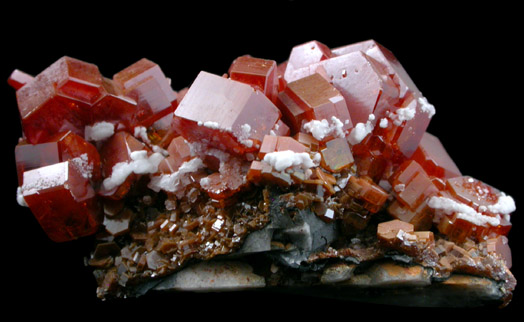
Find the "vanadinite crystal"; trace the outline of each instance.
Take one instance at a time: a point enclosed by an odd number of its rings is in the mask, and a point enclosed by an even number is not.
[[[374,274],[367,262],[387,258],[428,268],[437,284],[459,271],[495,280],[502,300],[508,302],[516,283],[509,270],[512,260],[507,238],[515,205],[511,197],[484,182],[462,174],[437,137],[425,131],[435,111],[392,53],[373,40],[334,48],[314,40],[294,47],[285,62],[245,55],[234,60],[222,77],[202,70],[188,87],[175,92],[158,64],[144,58],[108,78],[103,76],[96,65],[64,56],[34,77],[16,69],[7,81],[15,90],[24,133],[15,149],[18,178],[17,202],[29,208],[51,240],[61,242],[96,234],[97,245],[88,263],[95,268],[99,298],[133,295],[137,286],[154,278],[162,279],[158,287],[169,289],[169,275],[178,273],[189,262],[205,261],[219,255],[235,254],[235,258],[270,253],[271,266],[256,271],[266,272],[264,285],[280,286],[309,281],[346,281],[345,287],[374,282],[373,277],[351,280],[353,274]],[[359,271],[347,263],[365,263]],[[294,275],[308,270],[309,277]]]

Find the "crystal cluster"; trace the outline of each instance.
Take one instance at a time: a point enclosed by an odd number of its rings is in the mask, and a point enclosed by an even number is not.
[[[375,41],[371,40],[332,49],[315,40],[294,47],[287,61],[279,64],[275,61],[247,56],[238,57],[222,77],[202,70],[188,88],[176,92],[158,65],[144,58],[109,78],[103,76],[95,65],[68,57],[61,58],[35,77],[15,69],[7,82],[15,89],[24,134],[15,149],[19,183],[17,200],[28,207],[51,239],[60,242],[98,233],[104,242],[99,243],[89,264],[100,269],[98,280],[105,295],[130,281],[165,275],[176,270],[190,258],[205,259],[235,251],[250,232],[261,228],[269,221],[270,191],[279,190],[288,207],[312,210],[322,221],[339,225],[343,233],[340,239],[348,240],[369,228],[373,218],[385,214],[388,220],[379,223],[372,235],[378,242],[377,247],[401,252],[427,265],[445,270],[437,251],[436,240],[479,245],[498,258],[507,259],[510,252],[503,240],[511,228],[510,215],[515,209],[513,198],[474,178],[463,176],[437,137],[425,131],[436,110],[420,92],[393,54]],[[119,236],[130,236],[132,243],[124,245]]]

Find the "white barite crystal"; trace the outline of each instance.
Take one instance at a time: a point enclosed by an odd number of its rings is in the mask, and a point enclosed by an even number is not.
[[[151,147],[153,151],[153,152],[162,154],[162,155],[166,157],[169,156],[169,152],[166,150],[156,145],[152,145]]]
[[[405,184],[398,184],[396,185],[395,185],[393,189],[395,190],[395,192],[399,193],[404,191],[405,189]]]
[[[388,124],[388,119],[386,118],[382,118],[380,121],[379,126],[382,128],[387,128]]]
[[[134,137],[135,137],[139,139],[143,142],[149,144],[151,144],[151,142],[147,134],[147,128],[143,126],[138,126],[134,128]]]
[[[428,101],[425,97],[421,97],[418,99],[419,105],[420,103],[420,108],[422,112],[427,113],[429,118],[433,117],[436,113],[435,107],[431,104]]]
[[[251,126],[247,123],[240,126],[241,133],[240,134],[237,138],[239,142],[240,143],[245,146],[249,148],[251,148],[253,145],[253,141],[248,138],[251,136]]]
[[[492,226],[496,226],[500,224],[500,219],[498,216],[496,217],[487,216],[477,212],[476,210],[466,204],[460,203],[456,201],[449,198],[432,196],[427,203],[429,207],[434,209],[439,210],[448,215],[453,215],[451,214],[456,213],[458,218],[468,221],[476,225],[481,226],[487,226],[488,224]]]
[[[19,186],[17,189],[17,201],[19,205],[24,207],[28,207],[27,203],[26,203],[24,198],[23,196],[22,187]]]
[[[133,173],[138,174],[151,174],[157,172],[159,163],[165,158],[161,153],[152,153],[148,158],[146,150],[138,150],[140,151],[135,151],[130,154],[131,162],[122,162],[118,163],[113,166],[111,176],[104,179],[103,184],[104,189],[111,190],[122,184],[127,178],[127,177]]]
[[[163,190],[169,192],[175,192],[184,187],[183,180],[186,174],[192,173],[197,171],[205,167],[203,161],[199,158],[194,158],[190,160],[183,163],[176,172],[169,174],[165,174],[158,176],[153,176],[148,186],[151,189],[157,192]]]
[[[284,151],[280,151],[268,153],[265,155],[263,161],[272,166],[273,169],[279,172],[291,167],[295,167],[300,168],[305,170],[313,167],[318,166],[311,158],[309,154],[305,152],[299,153],[289,150]]]
[[[207,177],[205,177],[200,180],[200,186],[205,189],[206,188],[208,188],[210,184],[210,179]]]
[[[114,124],[108,122],[102,121],[95,124],[91,126],[85,126],[84,136],[87,141],[101,141],[106,139],[110,137],[114,134]]]
[[[209,121],[205,121],[205,122],[200,121],[196,123],[199,125],[197,126],[203,126],[212,129],[216,129],[220,130],[220,126],[218,122]]]
[[[318,120],[313,120],[304,124],[303,129],[307,132],[311,133],[314,138],[321,141],[326,137],[334,133],[336,137],[346,137],[343,129],[344,123],[334,116],[331,116],[331,125],[326,119]]]
[[[494,205],[489,205],[487,206],[487,210],[493,213],[497,214],[508,215],[516,210],[516,207],[514,199],[510,196],[503,193],[502,192],[497,201]]]
[[[351,145],[355,145],[360,143],[368,134],[372,133],[372,132],[374,128],[372,121],[374,120],[374,115],[370,114],[368,121],[365,123],[357,123],[355,127],[353,128],[348,137],[348,141]]]
[[[401,125],[403,121],[408,121],[414,118],[416,114],[416,110],[417,102],[418,101],[412,100],[407,107],[396,109],[395,113],[397,117],[394,122],[397,126]]]

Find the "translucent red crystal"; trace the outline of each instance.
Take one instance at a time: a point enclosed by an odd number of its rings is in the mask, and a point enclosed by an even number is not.
[[[114,134],[111,138],[106,141],[100,149],[100,154],[102,165],[102,174],[104,178],[111,177],[114,167],[119,163],[131,162],[131,153],[135,151],[144,150],[148,149],[145,145],[130,134],[123,131],[121,131]],[[113,199],[122,199],[127,193],[138,177],[135,173],[131,173],[122,184],[114,188],[109,189],[105,188],[103,184],[100,189],[100,194]]]
[[[91,186],[89,179],[84,177],[71,161],[66,161],[24,172],[24,183],[22,187],[22,194],[25,201],[40,224],[51,240],[58,242],[64,242],[95,233],[98,228],[100,221],[99,215],[100,213],[95,192]]]
[[[172,140],[167,149],[169,156],[164,159],[159,165],[159,171],[163,173],[171,173],[176,172],[183,162],[189,161],[192,157],[189,145],[182,136],[178,136]]]
[[[34,79],[34,77],[17,69],[15,69],[11,74],[8,79],[8,84],[16,90],[20,89],[22,87],[26,84],[30,82]]]
[[[355,176],[350,176],[346,190],[353,196],[358,199],[362,201],[363,207],[372,213],[376,213],[383,207],[389,196],[389,195],[386,191],[376,184],[368,177],[363,177],[359,178]]]
[[[96,147],[86,141],[81,137],[71,132],[58,133],[49,138],[48,142],[38,144],[34,145],[23,143],[18,144],[15,148],[15,156],[19,181],[20,186],[23,184],[23,173],[30,170],[66,161],[72,161],[72,164],[87,178],[94,181],[98,181],[101,177],[100,162],[100,157]]]
[[[433,204],[436,213],[439,214],[439,220],[437,226],[440,232],[449,236],[450,239],[461,242],[467,237],[478,240],[482,240],[508,234],[512,226],[509,220],[509,213],[515,210],[513,201],[498,190],[486,184],[481,181],[468,176],[461,176],[447,179],[445,183],[445,188],[440,192],[438,196],[446,201],[454,202],[463,206],[459,209],[441,207],[437,203]]]
[[[116,86],[121,90],[124,95],[129,97],[136,101],[137,105],[136,112],[136,124],[133,126],[150,126],[163,117],[174,111],[176,103],[176,93],[171,88],[169,82],[158,65],[147,59],[143,58],[125,69],[114,75],[113,78]]]
[[[334,122],[333,118],[336,118],[341,123],[339,131],[346,131],[353,127],[346,103],[340,92],[321,76],[316,73],[287,84],[286,89],[280,95],[277,104],[281,111],[285,122],[292,125],[292,133],[300,132],[304,123],[313,120],[327,120],[328,124]],[[336,135],[335,131],[331,131],[334,133],[326,136],[326,140],[332,138]]]
[[[254,88],[264,93],[271,101],[275,102],[278,91],[277,66],[276,61],[257,58],[246,55],[247,56],[242,56],[235,59],[230,67],[228,72],[230,79],[248,84]]]
[[[285,67],[286,67],[284,75],[286,82],[290,82],[309,75],[310,74],[303,69],[310,67],[309,66],[324,60],[332,56],[331,51],[327,46],[317,41],[312,41],[298,45],[292,48],[290,55]]]
[[[339,172],[350,167],[354,161],[349,144],[344,138],[337,138],[326,142],[325,147],[321,150],[322,162],[322,166],[327,170],[331,172]]]
[[[19,89],[16,93],[24,134],[30,144],[42,143],[55,133],[70,130],[79,135],[83,135],[83,117],[88,111],[89,106],[102,96],[103,89],[102,82],[102,77],[96,66],[68,57],[63,57],[36,76],[34,80]]]
[[[428,175],[440,178],[451,178],[461,176],[460,171],[443,146],[439,139],[435,136],[427,132],[426,131],[423,135],[418,147],[415,151],[411,158],[421,165],[427,173]]]
[[[201,71],[193,83],[175,112],[175,127],[188,141],[199,141],[224,150],[237,155],[243,155],[248,152],[257,151],[265,134],[268,135],[280,117],[279,111],[273,104],[262,92],[255,90],[249,85]]]
[[[124,96],[123,92],[114,84],[113,80],[107,78],[103,78],[102,85],[105,91],[103,96],[90,108],[90,114],[85,120],[85,124],[90,125],[104,121],[113,123],[118,127],[120,123],[123,128],[132,129],[138,122],[137,118],[141,114],[137,112],[137,105],[136,101],[128,97]]]
[[[298,153],[307,152],[307,147],[294,139],[290,137],[280,136],[276,136],[266,135],[263,140],[258,154],[259,159],[263,160],[265,155],[268,153],[280,151],[288,151],[286,150],[292,151]]]
[[[364,53],[379,63],[382,68],[384,74],[389,76],[399,88],[399,97],[403,98],[408,92],[419,93],[418,89],[406,71],[392,52],[373,40],[368,40],[336,48],[331,51],[334,56],[340,56],[359,51]]]
[[[451,193],[452,196],[458,200],[472,207],[478,211],[481,206],[486,208],[491,205],[495,204],[498,200],[500,195],[500,191],[492,187],[481,181],[468,176],[461,176],[459,177],[450,178],[446,180],[446,190]]]

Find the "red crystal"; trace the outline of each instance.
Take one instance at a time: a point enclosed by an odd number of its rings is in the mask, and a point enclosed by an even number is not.
[[[71,132],[54,134],[47,142],[34,145],[28,144],[18,144],[15,149],[15,155],[20,186],[23,184],[23,173],[30,170],[66,161],[72,161],[73,166],[76,166],[78,171],[90,180],[97,181],[101,179],[100,161],[100,157],[96,147],[86,141],[81,137]]]
[[[273,132],[270,131],[270,134],[273,134],[277,136],[289,136],[291,132],[290,133],[290,129],[280,118],[275,124],[272,130]]]
[[[393,81],[386,72],[385,68],[378,62],[361,51],[358,50],[354,51],[349,51],[336,55],[322,59],[313,60],[304,58],[304,62],[299,69],[292,69],[288,63],[285,76],[288,83],[307,76],[317,73],[321,75],[334,85],[341,93],[344,96],[353,124],[364,123],[368,120],[368,116],[375,113],[381,115],[395,103],[399,96],[399,90]],[[297,54],[307,55],[307,53],[297,52]]]
[[[172,140],[167,149],[169,156],[162,161],[159,165],[159,171],[163,173],[172,173],[176,172],[182,163],[190,160],[192,157],[189,145],[187,144],[185,140],[182,136],[178,136]]]
[[[134,126],[138,123],[137,118],[140,112],[137,112],[137,105],[136,101],[123,95],[119,88],[117,88],[112,80],[104,77],[102,84],[105,91],[103,96],[90,108],[91,112],[89,116],[85,121],[85,124],[90,125],[104,121],[116,124],[116,128],[120,123],[124,129],[125,128],[132,130]]]
[[[209,194],[209,196],[214,199],[221,200],[230,198],[242,190],[246,188],[248,183],[244,179],[247,174],[247,167],[242,166],[242,161],[235,159],[231,159],[223,163],[218,172],[216,172],[200,180],[201,187]]]
[[[84,177],[70,161],[66,161],[24,172],[24,183],[22,187],[22,194],[25,201],[50,239],[56,242],[68,241],[95,233],[98,229],[100,209],[96,201],[96,195],[88,179]]]
[[[114,75],[113,78],[116,86],[121,90],[124,95],[129,97],[137,102],[136,123],[134,126],[151,126],[152,124],[173,111],[176,105],[176,94],[171,88],[167,79],[158,65],[151,61],[144,58]]]
[[[279,136],[275,136],[265,135],[259,151],[258,156],[260,160],[263,160],[265,155],[268,153],[280,151],[285,151],[289,150],[298,153],[307,152],[307,147],[290,137]]]
[[[118,163],[129,162],[131,161],[131,153],[135,151],[146,150],[147,148],[143,143],[139,141],[127,132],[121,131],[114,134],[111,138],[106,141],[100,149],[100,154],[102,165],[102,173],[104,178],[110,178],[113,172],[113,169]],[[99,194],[115,199],[122,199],[127,193],[138,177],[135,173],[131,173],[122,184],[114,188],[108,189],[102,184]]]
[[[211,146],[222,149],[237,155],[243,155],[248,152],[253,152],[258,150],[264,136],[269,134],[280,116],[279,111],[265,95],[245,84],[201,71],[193,83],[175,112],[175,128],[189,141],[205,142]]]
[[[355,176],[351,176],[349,179],[347,188],[350,192],[351,195],[360,200],[363,201],[363,207],[372,213],[376,213],[380,210],[387,200],[389,196],[389,194],[371,180],[370,178],[366,177],[359,178]]]
[[[393,54],[393,53],[372,39],[365,41],[336,48],[331,51],[334,56],[340,56],[359,51],[364,53],[379,63],[384,71],[384,74],[390,76],[399,89],[399,97],[402,98],[409,92],[420,93],[416,86],[398,60]]]
[[[330,134],[322,137],[323,141],[337,136],[353,127],[346,103],[340,92],[321,76],[316,73],[287,84],[286,89],[280,94],[277,103],[283,115],[285,122],[291,125],[292,132],[296,133],[302,130],[304,123],[313,120],[326,120],[328,124],[336,121],[340,122],[339,133],[334,131]]]
[[[329,58],[332,56],[331,51],[327,46],[317,41],[311,41],[306,43],[293,47],[286,65],[285,76],[286,83],[287,82],[293,81],[309,75],[311,74],[305,72],[304,69],[314,64]]]
[[[8,79],[8,84],[16,90],[20,89],[22,87],[26,84],[30,82],[34,79],[34,77],[17,69],[15,69],[11,74]]]
[[[277,65],[275,61],[262,59],[249,56],[242,56],[234,60],[228,72],[231,79],[237,81],[250,85],[255,89],[264,93],[271,101],[275,102],[278,92]]]
[[[63,57],[36,76],[34,80],[19,89],[16,93],[24,133],[29,143],[34,144],[46,141],[49,137],[58,132],[70,130],[79,135],[83,135],[83,118],[88,112],[90,105],[103,95],[102,77],[96,66],[68,57]]]
[[[449,155],[438,138],[427,132],[425,132],[416,151],[411,158],[421,165],[427,173],[428,175],[440,178],[451,178],[461,176],[461,174],[458,168]]]
[[[450,178],[446,180],[446,187],[453,197],[462,202],[472,207],[479,212],[479,206],[487,207],[494,204],[498,201],[500,195],[500,191],[488,185],[481,181],[468,176],[461,176],[459,177]]]
[[[322,161],[321,164],[325,169],[331,172],[339,172],[350,167],[354,161],[352,153],[348,143],[344,138],[339,138],[328,141],[325,145],[325,148],[321,150]]]
[[[511,224],[509,215],[513,211],[515,206],[513,200],[494,188],[476,179],[466,176],[447,179],[445,189],[439,193],[439,198],[447,203],[453,203],[459,206],[450,208],[440,205],[438,198],[434,200],[430,200],[430,204],[440,216],[440,220],[437,226],[440,232],[446,235],[451,239],[460,242],[467,237],[473,238],[479,240],[508,234],[511,228]]]
[[[422,167],[416,161],[407,161],[402,164],[395,174],[390,178],[390,182],[397,199],[402,204],[412,210],[416,210],[427,198],[438,193],[438,188],[433,183]]]
[[[508,238],[504,236],[499,236],[495,238],[491,238],[486,241],[486,249],[489,254],[494,254],[503,260],[508,268],[509,270],[512,266],[512,256],[511,251],[508,244]]]

